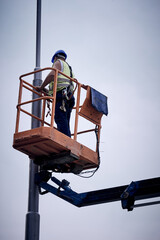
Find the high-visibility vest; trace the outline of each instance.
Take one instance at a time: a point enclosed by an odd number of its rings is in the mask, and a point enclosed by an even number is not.
[[[65,76],[59,73],[58,75],[57,82],[57,92],[63,89],[68,87],[70,84],[71,88],[71,91],[73,91],[73,84],[71,80]],[[66,75],[70,77],[71,73],[71,71],[68,64],[66,62],[59,59],[57,60],[60,61],[61,65],[61,72],[62,72]],[[53,95],[53,90],[54,82],[52,81],[49,85],[49,95]],[[54,68],[54,63],[53,66]]]

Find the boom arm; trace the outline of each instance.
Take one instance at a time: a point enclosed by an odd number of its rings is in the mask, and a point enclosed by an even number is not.
[[[49,192],[74,205],[78,207],[81,207],[98,204],[119,201],[121,201],[123,209],[127,209],[128,211],[132,211],[136,207],[144,206],[148,205],[159,204],[160,201],[157,201],[146,203],[136,205],[134,201],[140,200],[157,197],[160,197],[160,178],[155,178],[149,179],[133,182],[129,185],[125,185],[111,188],[94,191],[81,193],[77,193],[69,188],[69,182],[65,180],[60,181],[56,178],[51,176],[51,173],[47,171],[41,171],[36,176],[36,183],[39,187],[40,190],[40,194],[44,194]],[[49,179],[59,187],[55,187],[47,183]],[[41,189],[45,190],[43,193]]]

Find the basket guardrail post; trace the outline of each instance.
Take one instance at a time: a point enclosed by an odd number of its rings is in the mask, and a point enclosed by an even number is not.
[[[54,115],[55,111],[56,97],[57,82],[58,72],[58,70],[55,70],[54,78],[53,93],[52,107],[51,120],[51,127],[53,127],[54,123]]]
[[[44,126],[45,115],[45,111],[46,99],[43,99],[43,103],[42,112],[42,119],[41,126]]]
[[[18,133],[19,127],[20,113],[20,108],[19,104],[21,103],[22,97],[22,89],[23,83],[24,82],[20,81],[19,90],[18,103],[17,110],[16,125],[15,133]]]
[[[74,140],[77,140],[77,136],[78,126],[78,115],[79,111],[80,99],[81,88],[81,84],[79,82],[78,85],[77,96],[76,111],[75,120],[74,135]]]

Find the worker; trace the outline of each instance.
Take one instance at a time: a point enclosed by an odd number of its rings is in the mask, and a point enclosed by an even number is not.
[[[73,95],[74,86],[72,81],[70,79],[59,73],[58,75],[57,82],[56,104],[55,107],[55,121],[57,125],[57,130],[58,130],[68,136],[71,137],[70,126],[70,118],[72,109],[75,103],[75,99]],[[53,63],[52,67],[57,69],[64,73],[66,75],[70,77],[73,77],[72,69],[66,61],[67,55],[63,50],[59,50],[57,51],[56,51],[52,58],[51,62]],[[48,94],[52,96],[53,94],[54,78],[55,72],[56,71],[52,70],[51,71],[45,79],[41,86],[37,87],[37,91],[41,91],[45,89],[45,86],[49,84],[49,87]]]

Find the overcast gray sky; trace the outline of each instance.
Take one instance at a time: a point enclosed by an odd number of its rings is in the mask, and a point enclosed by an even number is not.
[[[83,179],[71,174],[57,174],[56,177],[60,179],[64,178],[70,181],[72,189],[78,192],[95,190],[128,184],[133,181],[156,177],[160,174],[160,84],[160,4],[160,0],[78,0],[58,1],[48,0],[42,1],[42,38],[41,67],[51,66],[51,58],[56,49],[64,49],[68,55],[68,61],[71,65],[78,80],[82,83],[89,85],[108,96],[109,112],[108,117],[103,116],[101,139],[101,167],[92,179]],[[0,48],[1,56],[0,61],[1,73],[1,157],[0,178],[1,182],[0,215],[0,240],[19,240],[24,239],[25,223],[25,216],[27,212],[29,162],[28,157],[12,148],[13,135],[15,127],[16,107],[18,97],[19,75],[32,71],[35,67],[36,0],[0,0]],[[41,217],[40,240],[70,240],[74,239],[111,240],[121,239],[126,240],[160,240],[160,205],[136,209],[132,212],[122,211],[120,202],[81,208],[77,208],[50,194],[40,197],[40,213]],[[89,145],[89,137],[87,136],[85,145]]]

